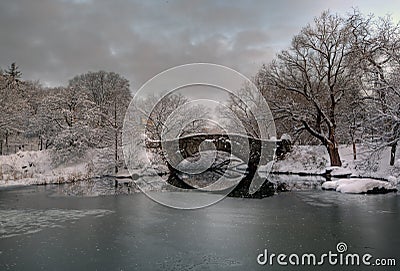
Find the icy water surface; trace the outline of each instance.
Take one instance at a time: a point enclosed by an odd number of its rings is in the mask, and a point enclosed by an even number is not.
[[[322,253],[335,250],[337,242],[345,242],[352,253],[369,253],[376,257],[396,258],[400,265],[400,198],[397,194],[377,195],[345,195],[338,193],[315,190],[283,193],[266,199],[248,199],[228,198],[208,208],[190,211],[177,210],[161,206],[140,193],[128,195],[112,195],[93,197],[82,197],[61,195],[59,186],[41,186],[0,191],[0,270],[398,270],[398,267],[345,267],[341,266],[305,267],[259,266],[256,260],[257,255],[266,249],[272,253]]]

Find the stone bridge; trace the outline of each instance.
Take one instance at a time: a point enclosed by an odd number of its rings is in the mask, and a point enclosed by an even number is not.
[[[263,140],[248,136],[236,134],[196,134],[178,138],[176,139],[159,142],[152,141],[147,143],[147,148],[162,148],[164,153],[168,155],[167,159],[173,164],[176,165],[186,158],[191,157],[199,153],[200,149],[203,151],[210,150],[216,150],[230,153],[244,161],[248,161],[249,168],[253,168],[258,165],[265,165],[274,158],[275,151],[280,142],[271,140]],[[261,150],[265,154],[261,158]]]
[[[249,164],[257,163],[258,164],[265,164],[272,160],[276,146],[276,142],[257,139],[256,138],[235,134],[196,134],[169,141],[163,141],[163,148],[166,148],[168,154],[169,148],[173,148],[179,145],[181,156],[173,156],[168,158],[177,159],[190,157],[196,155],[199,151],[214,150],[230,153],[244,161],[248,161]],[[260,162],[261,150],[264,150],[266,154]],[[174,163],[178,163],[181,161],[174,161]]]
[[[194,134],[170,140],[158,141],[146,141],[146,147],[150,149],[162,149],[164,158],[167,163],[169,169],[173,180],[168,181],[175,186],[186,188],[191,188],[177,177],[178,170],[172,165],[177,165],[185,159],[189,157],[193,157],[201,151],[216,150],[229,153],[235,156],[245,162],[247,161],[247,170],[245,176],[236,190],[242,190],[240,197],[246,193],[252,178],[255,177],[257,170],[260,165],[265,165],[276,157],[279,157],[287,151],[287,146],[285,142],[274,140],[263,140],[249,136],[237,134]]]

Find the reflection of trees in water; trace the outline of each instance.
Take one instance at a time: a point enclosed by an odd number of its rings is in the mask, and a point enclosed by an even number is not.
[[[87,181],[82,181],[71,183],[65,184],[58,186],[56,191],[56,195],[67,196],[90,197],[106,195],[121,195],[134,193],[141,191],[136,187],[135,183],[130,180],[123,184],[116,187],[114,185],[114,178],[103,178],[99,179],[91,179]]]

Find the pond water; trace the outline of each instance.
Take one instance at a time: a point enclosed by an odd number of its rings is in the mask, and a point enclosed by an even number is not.
[[[177,210],[159,205],[140,192],[127,195],[107,195],[92,197],[67,195],[71,189],[63,186],[34,186],[0,191],[0,270],[245,270],[399,270],[394,267],[374,267],[334,266],[326,265],[312,268],[308,266],[294,268],[275,264],[262,266],[257,263],[256,257],[266,249],[271,253],[314,253],[318,255],[330,251],[336,251],[337,242],[346,242],[349,252],[363,254],[368,253],[376,257],[397,259],[397,265],[400,265],[400,198],[397,194],[375,195],[346,195],[329,191],[314,190],[289,192],[262,199],[227,198],[216,204],[206,208],[191,211]]]

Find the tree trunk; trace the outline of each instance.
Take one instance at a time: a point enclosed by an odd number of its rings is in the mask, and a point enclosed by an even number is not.
[[[7,154],[9,154],[9,150],[8,139],[8,131],[6,131],[5,138],[5,144],[7,152]]]
[[[45,148],[46,150],[50,147],[51,143],[51,142],[47,139],[45,143]]]
[[[118,137],[117,120],[117,112],[116,99],[114,99],[114,120],[115,138],[115,174],[119,173],[118,172]]]
[[[355,142],[353,140],[352,146],[353,144],[353,159],[356,160],[357,159],[357,155],[356,146]]]
[[[118,172],[118,131],[116,131],[115,134],[115,155],[114,153],[115,157],[114,157],[115,159],[115,174],[119,173]]]
[[[395,162],[396,151],[397,147],[397,142],[395,143],[391,146],[390,162],[390,166],[393,166]]]
[[[0,143],[0,155],[3,155],[3,141],[1,138]]]
[[[338,150],[337,145],[335,144],[328,144],[327,149],[329,154],[331,166],[342,166],[342,164]]]
[[[336,142],[336,128],[335,123],[333,126],[329,128],[329,140],[325,141],[325,145],[327,148],[330,159],[331,166],[337,166],[341,167],[342,165],[341,158],[340,160],[340,155],[338,150],[338,146]],[[332,112],[334,111],[332,108]]]

